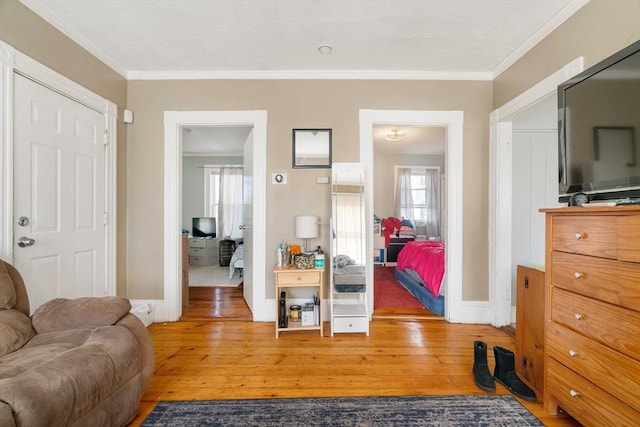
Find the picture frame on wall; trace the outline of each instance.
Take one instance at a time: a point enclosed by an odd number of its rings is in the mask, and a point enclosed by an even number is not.
[[[292,168],[331,168],[332,160],[332,129],[292,129]]]

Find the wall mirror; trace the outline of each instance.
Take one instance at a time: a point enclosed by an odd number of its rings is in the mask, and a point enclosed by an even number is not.
[[[293,141],[292,158],[293,168],[331,168],[332,129],[293,129],[292,137]]]

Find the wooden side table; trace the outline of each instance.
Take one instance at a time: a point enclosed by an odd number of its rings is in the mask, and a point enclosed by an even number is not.
[[[318,307],[318,324],[306,326],[302,326],[299,322],[289,322],[287,327],[279,327],[279,300],[281,291],[290,288],[310,288],[312,292],[310,300],[312,300],[315,293],[313,288],[317,288],[317,294],[321,304],[323,297],[323,281],[324,269],[298,269],[295,267],[290,266],[288,267],[274,267],[273,271],[275,276],[275,293],[276,305],[275,330],[276,338],[279,337],[280,332],[287,331],[312,330],[319,330],[321,338],[323,335],[323,319],[321,306]]]

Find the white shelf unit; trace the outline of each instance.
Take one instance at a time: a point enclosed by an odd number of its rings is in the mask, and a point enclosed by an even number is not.
[[[331,337],[336,333],[363,333],[369,335],[370,314],[368,310],[367,295],[367,284],[365,279],[366,263],[373,262],[370,253],[365,250],[365,211],[364,188],[364,169],[360,163],[332,163],[332,207],[331,230],[332,237],[330,271],[330,303]],[[336,270],[333,260],[340,255],[348,256],[354,264],[348,265],[355,270],[348,276],[353,277],[354,282],[336,284],[335,276]]]

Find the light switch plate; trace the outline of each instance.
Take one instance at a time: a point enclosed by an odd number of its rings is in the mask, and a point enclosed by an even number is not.
[[[287,184],[287,174],[285,173],[272,173],[272,184]]]
[[[328,184],[329,182],[329,177],[327,176],[318,176],[316,180],[317,183],[320,184]]]

